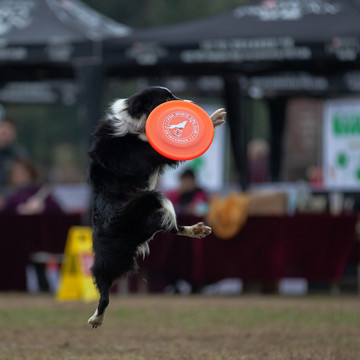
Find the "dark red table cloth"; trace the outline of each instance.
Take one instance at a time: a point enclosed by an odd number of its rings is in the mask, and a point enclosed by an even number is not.
[[[184,279],[196,286],[202,285],[230,277],[237,277],[247,281],[274,282],[285,277],[302,277],[312,280],[337,281],[341,278],[348,259],[358,257],[354,253],[356,237],[355,227],[357,219],[356,215],[334,217],[330,215],[299,215],[292,217],[251,217],[240,233],[230,240],[220,240],[213,235],[201,240],[167,234],[157,234],[150,245],[151,253],[143,262],[139,260],[141,271],[145,272],[151,291],[163,291],[165,285],[172,283],[179,279]],[[21,216],[0,214],[0,290],[14,290],[21,291],[26,289],[25,268],[31,253],[39,251],[54,253],[63,253],[68,230],[71,226],[80,224],[80,217],[76,215],[55,215]],[[190,216],[179,216],[179,224],[195,224],[200,219]]]
[[[25,270],[28,263],[30,254],[40,251],[52,253],[63,253],[69,228],[72,226],[80,224],[80,215],[74,215],[55,214],[24,216],[5,214],[0,214],[0,290],[22,291],[26,290],[26,275]]]
[[[355,227],[358,215],[344,215],[335,217],[328,214],[316,215],[308,215],[284,216],[250,217],[242,230],[233,238],[229,240],[221,240],[212,235],[202,240],[185,238],[168,234],[158,234],[151,243],[151,254],[141,266],[148,272],[148,279],[151,290],[160,290],[165,283],[171,283],[179,279],[184,279],[195,285],[202,285],[231,277],[241,278],[245,281],[275,282],[282,278],[291,277],[302,277],[309,280],[334,282],[340,280],[349,257],[355,257],[351,252],[355,250],[356,234]],[[195,224],[200,219],[189,216],[178,216],[179,224]]]

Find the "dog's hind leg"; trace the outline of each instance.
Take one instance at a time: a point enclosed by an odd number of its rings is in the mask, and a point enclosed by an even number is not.
[[[88,323],[92,328],[96,328],[99,326],[101,326],[104,318],[105,311],[109,303],[109,296],[111,285],[111,284],[104,283],[101,287],[100,292],[100,298],[97,309],[96,309],[94,315],[89,318]]]

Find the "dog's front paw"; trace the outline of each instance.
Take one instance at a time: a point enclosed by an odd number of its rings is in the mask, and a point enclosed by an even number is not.
[[[212,121],[214,128],[221,125],[225,123],[225,120],[226,112],[224,108],[219,108],[221,109],[216,110],[210,117]]]
[[[212,230],[212,229],[204,224],[204,222],[199,222],[191,227],[192,237],[201,239],[211,234]]]

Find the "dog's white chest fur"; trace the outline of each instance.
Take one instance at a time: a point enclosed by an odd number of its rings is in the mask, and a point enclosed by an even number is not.
[[[148,141],[145,132],[146,115],[143,115],[140,119],[135,119],[131,117],[127,109],[127,104],[126,99],[117,99],[110,107],[110,112],[108,118],[112,123],[114,131],[114,136],[123,136],[127,134],[137,134],[142,141]]]

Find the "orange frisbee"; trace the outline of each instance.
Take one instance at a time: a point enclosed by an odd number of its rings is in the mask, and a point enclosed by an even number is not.
[[[214,129],[212,121],[206,112],[200,107],[190,102],[178,100],[169,101],[158,106],[150,113],[146,123],[146,134],[150,144],[157,152],[166,157],[175,160],[190,160],[200,156],[210,147],[214,136]]]

